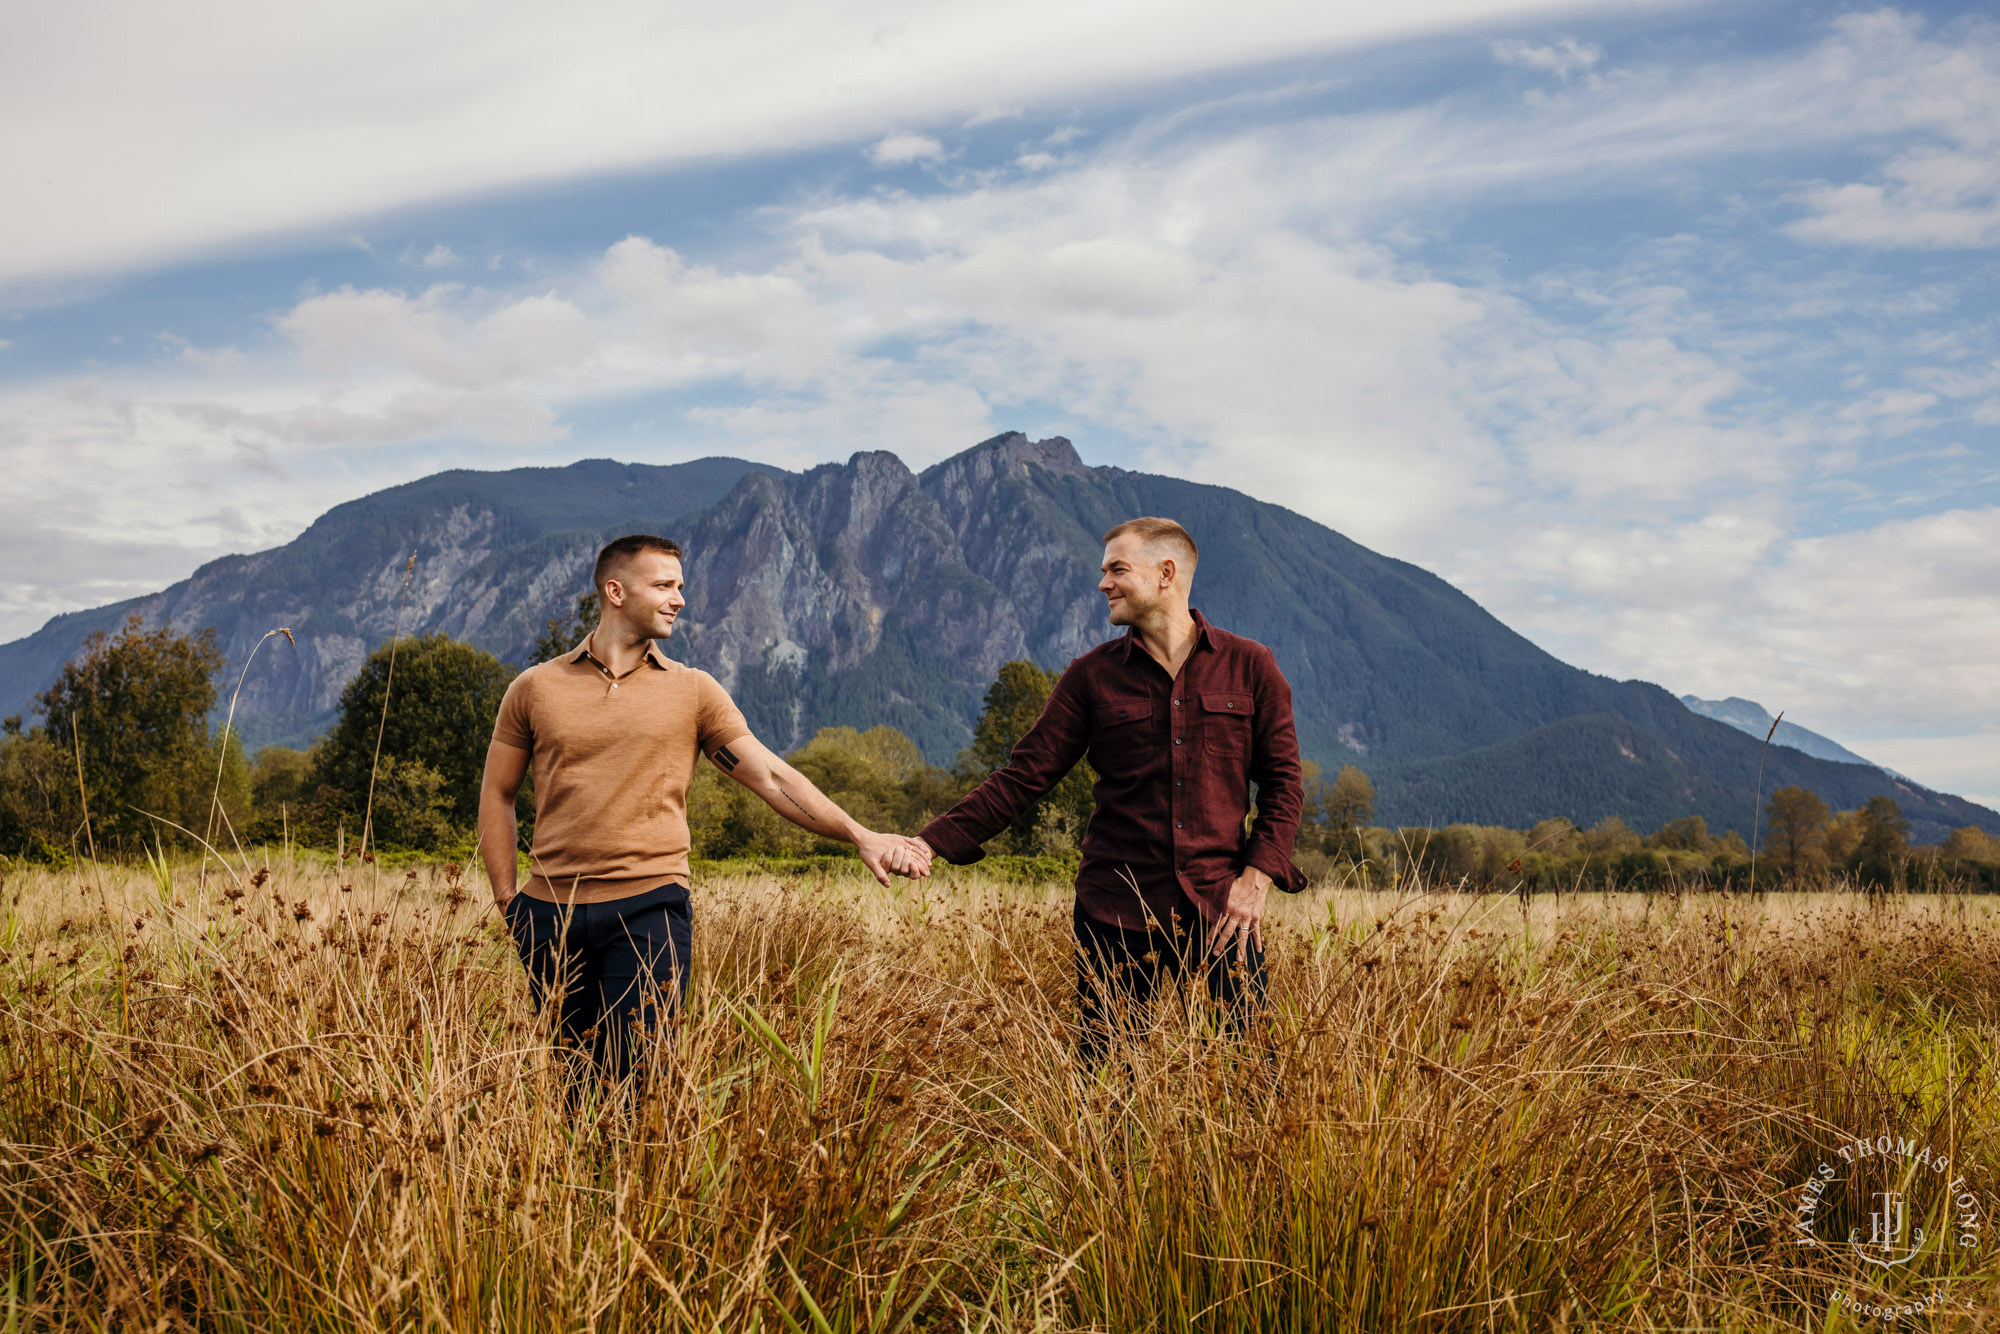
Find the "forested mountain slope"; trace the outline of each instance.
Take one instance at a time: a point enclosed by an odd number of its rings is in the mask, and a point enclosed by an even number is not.
[[[35,635],[0,648],[0,712],[20,711],[88,633],[133,610],[186,627],[215,624],[236,663],[272,625],[291,625],[300,645],[259,660],[243,703],[252,737],[301,740],[323,726],[341,686],[394,623],[409,552],[418,553],[404,628],[448,631],[521,663],[544,623],[583,590],[595,545],[620,531],[661,531],[687,546],[691,604],[669,651],[716,673],[734,692],[761,736],[788,747],[828,724],[893,725],[913,736],[934,761],[947,762],[967,741],[982,693],[1003,661],[1025,657],[1056,669],[1109,634],[1096,584],[1101,533],[1118,520],[1147,513],[1178,517],[1202,543],[1195,602],[1219,624],[1271,644],[1293,684],[1303,750],[1327,768],[1357,762],[1376,778],[1381,821],[1526,823],[1555,814],[1586,823],[1615,814],[1645,829],[1687,814],[1748,831],[1761,743],[1642,682],[1618,682],[1562,664],[1433,574],[1370,551],[1295,513],[1224,488],[1082,463],[1068,441],[1006,434],[918,474],[884,451],[794,474],[720,458],[662,468],[591,461],[559,469],[448,473],[339,506],[286,548],[218,561],[160,595],[55,620]],[[1765,759],[1764,790],[1797,783],[1844,810],[1884,791],[1898,799],[1923,839],[1967,823],[2000,832],[2000,815],[1861,765],[1833,763],[1775,745]]]

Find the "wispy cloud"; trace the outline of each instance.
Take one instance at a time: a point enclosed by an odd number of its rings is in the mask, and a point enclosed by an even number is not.
[[[899,166],[921,161],[941,161],[946,155],[944,148],[936,139],[920,134],[902,132],[887,136],[873,144],[868,151],[869,160],[878,166]]]
[[[1547,45],[1538,45],[1519,39],[1505,39],[1492,42],[1491,49],[1496,60],[1503,64],[1550,74],[1565,82],[1574,74],[1593,69],[1603,58],[1603,50],[1594,44],[1579,42],[1569,36]]]
[[[521,0],[494,0],[470,22],[458,8],[367,1],[299,8],[238,0],[198,0],[171,9],[64,5],[35,6],[17,17],[0,49],[0,178],[32,189],[32,205],[0,211],[0,280],[117,268],[216,246],[226,241],[480,191],[646,165],[868,139],[901,126],[937,123],[995,111],[995,71],[1005,71],[1005,106],[1072,100],[1077,89],[1126,86],[1426,31],[1484,23],[1546,7],[1547,0],[1410,0],[1392,7],[1254,0],[1170,0],[1164,4],[1077,5],[1066,0],[1018,0],[1001,9],[979,0],[944,0],[916,7],[880,0],[833,6],[798,0],[668,11],[638,0],[596,0],[555,9]]]
[[[0,453],[62,523],[213,551],[216,533],[166,521],[161,500],[207,515],[226,476],[234,509],[283,525],[419,467],[565,457],[578,452],[734,452],[792,465],[888,446],[920,466],[1003,426],[1071,433],[1086,455],[1233,486],[1287,505],[1455,580],[1511,623],[1586,666],[1711,695],[1750,694],[1850,737],[2000,729],[1988,657],[2000,624],[2000,471],[1989,429],[2000,417],[2000,348],[1977,275],[1826,263],[1824,246],[1936,247],[1949,216],[1976,215],[1991,184],[1973,168],[1904,169],[1928,153],[1985,162],[1994,144],[1979,111],[2000,99],[2000,36],[1881,14],[1839,20],[1784,48],[1669,65],[1617,60],[1582,35],[1494,44],[1496,62],[1540,76],[1522,99],[1519,76],[1487,67],[1490,85],[1426,101],[1350,106],[1319,76],[1219,95],[1200,84],[1123,129],[1024,125],[976,134],[905,114],[850,136],[823,182],[782,191],[723,230],[752,240],[712,252],[659,227],[521,268],[479,270],[429,233],[378,277],[291,299],[258,327],[172,348],[165,366],[0,388]],[[141,504],[74,480],[136,458],[168,480]],[[577,427],[626,403],[650,425],[627,436]],[[1839,199],[1875,189],[1876,234]],[[946,165],[895,177],[854,171],[858,152],[879,166]],[[1620,209],[1615,227],[1577,224],[1605,199]]]

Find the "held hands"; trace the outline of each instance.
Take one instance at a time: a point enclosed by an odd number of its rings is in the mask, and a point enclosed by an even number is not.
[[[912,878],[920,878],[929,876],[932,857],[931,850],[921,840],[898,835],[871,833],[857,840],[857,848],[864,863],[882,885],[888,886],[890,874]]]
[[[1263,948],[1261,925],[1267,894],[1273,882],[1264,871],[1252,866],[1244,869],[1232,883],[1222,915],[1212,927],[1209,954],[1220,955],[1232,948],[1238,961],[1247,964],[1248,943],[1254,942],[1259,950]]]

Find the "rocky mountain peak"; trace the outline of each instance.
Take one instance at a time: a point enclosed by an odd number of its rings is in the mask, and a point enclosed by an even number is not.
[[[1057,475],[1082,475],[1093,471],[1084,465],[1068,438],[1057,436],[1037,441],[1018,431],[1010,431],[994,437],[935,466],[922,475],[927,484],[935,479],[957,486],[987,487],[1004,478],[1026,479],[1030,464]]]

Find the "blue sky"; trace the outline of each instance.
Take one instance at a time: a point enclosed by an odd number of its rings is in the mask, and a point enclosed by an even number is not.
[[[444,467],[733,454],[796,467],[883,447],[921,467],[1005,428],[1070,436],[1086,459],[1234,485],[1448,577],[1528,636],[1580,666],[1711,696],[1743,694],[1930,784],[2000,803],[2000,115],[2000,28],[1971,7],[1530,5],[1454,0],[1389,7],[1289,3],[759,4],[690,17],[643,5],[355,4],[285,10],[212,0],[191,13],[90,4],[34,16],[0,56],[0,164],[21,198],[0,220],[0,639],[28,633],[51,614],[157,588],[218,554],[281,543],[334,503]]]

